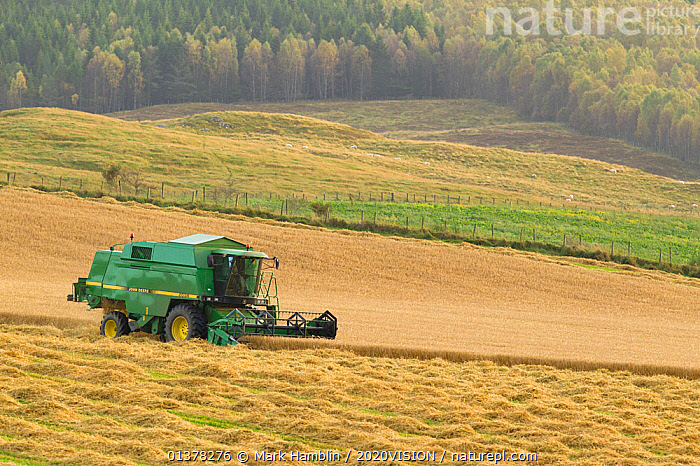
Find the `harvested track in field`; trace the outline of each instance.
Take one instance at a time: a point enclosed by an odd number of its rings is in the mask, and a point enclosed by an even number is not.
[[[181,345],[159,343],[158,339],[137,335],[110,341],[91,333],[45,327],[0,325],[0,462],[22,465],[165,465],[168,450],[229,451],[235,456],[240,449],[252,455],[254,451],[353,451],[351,464],[357,464],[357,450],[430,451],[471,452],[537,453],[539,461],[518,464],[661,464],[666,465],[695,464],[700,454],[700,382],[664,376],[642,376],[604,371],[577,372],[540,366],[502,367],[486,360],[461,363],[363,357],[337,350],[261,351],[242,346],[221,348],[202,342],[186,342]],[[444,464],[455,464],[448,452]]]
[[[63,318],[63,326],[71,326],[74,319],[82,319],[96,331],[101,314],[85,312],[86,305],[64,302],[73,280],[87,274],[95,250],[126,240],[132,231],[137,239],[162,241],[198,232],[225,235],[252,244],[256,249],[281,258],[279,277],[282,307],[306,311],[332,310],[339,319],[339,344],[378,345],[429,351],[460,351],[478,355],[514,356],[521,362],[564,362],[566,366],[586,368],[598,364],[616,367],[693,376],[700,367],[698,304],[700,300],[700,281],[635,270],[597,270],[534,255],[348,232],[342,233],[265,221],[253,222],[232,217],[218,218],[212,214],[192,215],[180,211],[93,201],[5,188],[0,191],[0,248],[3,252],[0,273],[0,312],[36,319]]]

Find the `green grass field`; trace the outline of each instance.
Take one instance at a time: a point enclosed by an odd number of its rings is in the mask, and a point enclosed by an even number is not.
[[[197,103],[162,105],[115,113],[111,116],[134,121],[145,120],[175,119],[201,113],[223,111],[252,111],[297,114],[344,124],[378,133],[390,138],[454,142],[484,147],[496,147],[536,153],[550,153],[574,156],[623,165],[680,180],[693,180],[700,177],[700,170],[687,168],[679,161],[667,155],[637,147],[616,139],[582,135],[561,124],[548,122],[531,122],[521,117],[512,109],[477,99],[459,100],[417,100],[356,102],[350,101],[274,103],[239,103],[233,104]]]
[[[417,203],[346,203],[332,202],[333,215],[352,221],[373,221],[375,211],[378,216],[378,221],[398,225],[405,225],[407,216],[410,228],[419,228],[422,221],[425,229],[440,232],[447,226],[447,231],[490,239],[493,231],[494,238],[513,240],[533,240],[533,231],[537,242],[563,245],[566,236],[567,245],[576,246],[580,244],[588,249],[614,250],[615,254],[627,254],[631,245],[631,255],[649,260],[658,260],[660,250],[664,261],[668,261],[669,246],[672,252],[672,261],[685,264],[697,264],[700,260],[700,246],[696,240],[700,235],[700,218],[649,215],[644,213],[611,211],[592,211],[577,209],[560,209],[518,206],[456,205]]]
[[[267,213],[271,216],[311,222],[316,221],[333,227],[336,218],[358,229],[368,228],[376,231],[402,233],[408,224],[407,233],[418,237],[421,231],[437,234],[447,233],[457,238],[491,239],[522,242],[530,241],[558,246],[566,245],[592,251],[612,252],[617,256],[628,256],[658,262],[660,252],[662,263],[700,265],[700,246],[696,240],[700,235],[700,216],[677,216],[607,210],[591,210],[531,205],[479,205],[477,199],[472,199],[472,204],[466,204],[467,198],[457,205],[455,199],[449,204],[398,199],[392,202],[334,200],[334,196],[327,196],[325,203],[330,205],[331,221],[326,222],[315,214],[312,208],[314,203],[324,204],[323,198],[283,198],[255,197],[251,195],[246,202],[244,195],[224,201],[196,202],[195,206],[200,209],[238,212],[253,216]],[[182,205],[189,205],[189,200],[183,199]]]

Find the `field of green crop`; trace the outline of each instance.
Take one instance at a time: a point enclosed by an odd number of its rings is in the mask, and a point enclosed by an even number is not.
[[[445,231],[470,236],[511,240],[535,240],[542,243],[562,245],[566,236],[567,245],[607,251],[614,249],[614,254],[625,255],[630,251],[632,256],[657,261],[661,252],[663,262],[667,262],[670,247],[672,263],[697,265],[700,261],[700,245],[697,240],[700,235],[700,216],[663,215],[621,211],[589,210],[572,206],[567,208],[532,205],[479,205],[475,198],[470,205],[451,203],[414,202],[396,199],[398,202],[336,201],[329,197],[326,203],[330,205],[330,216],[352,223],[375,223],[392,227],[405,227],[408,219],[408,228],[414,230],[423,229],[435,232]],[[277,199],[250,197],[247,206],[271,212],[311,218],[315,216],[312,209],[313,203],[323,203],[323,200]],[[242,197],[238,207],[245,206]]]
[[[262,216],[304,222],[312,222],[333,228],[345,225],[349,228],[430,238],[432,233],[448,240],[503,240],[510,243],[534,242],[555,247],[547,249],[556,254],[556,247],[565,245],[591,251],[603,251],[621,257],[628,256],[653,262],[661,260],[663,264],[688,265],[700,266],[700,246],[696,240],[700,235],[700,210],[695,214],[655,214],[636,211],[604,210],[592,210],[573,205],[553,206],[536,203],[489,204],[491,200],[480,198],[452,198],[449,205],[444,199],[434,202],[430,199],[396,198],[392,203],[389,195],[385,195],[382,202],[380,195],[375,194],[372,201],[365,199],[336,200],[334,195],[303,197],[281,197],[257,194],[235,194],[223,199],[220,192],[210,192],[207,202],[202,200],[202,193],[198,192],[194,204],[186,191],[176,200],[160,200],[157,193],[148,201],[144,197],[116,196],[122,200],[134,200],[208,211],[233,212],[251,216]],[[314,211],[315,205],[328,207],[328,219]],[[88,197],[100,194],[76,191],[79,195]],[[510,244],[519,249],[527,245]]]

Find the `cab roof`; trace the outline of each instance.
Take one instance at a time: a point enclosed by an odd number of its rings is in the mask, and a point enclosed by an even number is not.
[[[227,254],[246,257],[263,258],[269,257],[261,252],[257,252],[245,244],[222,236],[203,234],[194,234],[170,241],[166,244],[189,246],[196,248],[202,248],[214,253]]]
[[[237,246],[245,249],[246,245],[237,241],[221,236],[205,234],[194,234],[188,236],[169,241],[169,243],[175,243],[195,246],[202,245],[209,243],[217,243],[210,245],[219,247],[226,246]]]

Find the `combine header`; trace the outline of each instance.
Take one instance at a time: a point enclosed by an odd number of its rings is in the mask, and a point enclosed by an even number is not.
[[[279,269],[279,261],[236,241],[220,236],[196,234],[164,243],[146,242],[133,242],[116,245],[107,250],[97,250],[88,278],[79,278],[67,300],[77,302],[86,301],[91,309],[102,308],[105,313],[101,326],[101,334],[112,339],[138,330],[159,335],[164,342],[203,338],[216,345],[235,345],[243,335],[335,338],[338,320],[329,312],[317,313],[286,311],[280,311],[276,281],[272,269]],[[115,250],[115,246],[123,246],[122,252]]]

